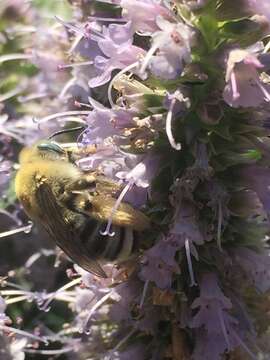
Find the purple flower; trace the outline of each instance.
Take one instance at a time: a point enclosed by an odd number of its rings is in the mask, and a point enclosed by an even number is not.
[[[145,333],[154,335],[157,330],[158,323],[162,320],[160,309],[162,309],[158,306],[147,306],[145,305],[143,309],[143,317],[137,321],[136,328]]]
[[[225,297],[218,284],[218,279],[215,273],[207,273],[202,276],[200,284],[200,296],[192,303],[191,307],[194,309],[199,308],[191,323],[191,327],[199,330],[196,337],[196,344],[193,356],[193,360],[201,360],[206,358],[211,354],[210,358],[214,360],[220,360],[225,351],[231,351],[240,345],[244,347],[247,352],[252,355],[239,334],[238,321],[227,312],[233,307],[229,298]]]
[[[169,141],[172,147],[176,150],[181,150],[181,144],[176,142],[173,135],[172,130],[172,124],[173,116],[177,114],[179,116],[181,112],[182,114],[190,104],[188,98],[184,97],[184,96],[180,90],[178,89],[172,94],[167,94],[167,97],[165,98],[164,105],[167,109],[168,107],[168,112],[166,118],[166,133]]]
[[[97,75],[89,80],[89,87],[95,87],[100,86],[108,82],[111,78],[112,71],[116,69],[123,69],[134,65],[134,69],[138,65],[138,61],[144,56],[145,52],[144,50],[132,44],[133,40],[133,33],[130,21],[124,25],[115,24],[111,24],[107,27],[103,27],[103,32],[93,36],[90,34],[94,29],[89,25],[88,29],[89,29],[91,41],[97,41],[101,53],[98,55],[94,52],[94,65]]]
[[[82,315],[82,312],[89,311],[91,308],[96,302],[96,295],[92,290],[80,288],[81,287],[77,287],[75,291],[76,291],[76,298],[75,309],[78,314]]]
[[[132,276],[128,281],[118,285],[115,290],[120,299],[117,302],[111,306],[110,311],[110,316],[113,321],[118,322],[125,322],[128,326],[133,322],[132,313],[132,309],[138,308],[140,301],[142,290],[142,282],[136,278]]]
[[[122,352],[118,352],[116,357],[112,357],[111,360],[129,360],[131,359],[142,360],[146,358],[146,349],[144,345],[140,344],[134,344],[130,346],[127,349]]]
[[[263,68],[263,66],[256,56],[245,50],[235,49],[230,52],[228,58],[226,74],[226,85],[223,94],[224,99],[231,107],[257,107],[266,101],[270,101],[269,86],[261,81],[258,72],[258,70]]]
[[[264,15],[268,20],[270,24],[270,12],[269,1],[267,0],[245,0],[246,3],[253,12],[257,14]]]
[[[224,341],[223,335],[217,334],[212,334],[210,337],[204,329],[200,329],[195,332],[195,347],[192,356],[192,360],[203,360],[207,359],[216,360],[221,360],[223,355],[227,349],[227,345]]]
[[[174,219],[173,225],[170,231],[171,235],[177,236],[177,240],[180,246],[185,240],[185,238],[190,238],[191,242],[201,246],[204,242],[202,234],[196,220],[196,213],[195,208],[191,202],[186,201],[182,201],[182,203],[179,207]]]
[[[270,289],[270,257],[268,253],[263,254],[257,253],[254,251],[244,247],[242,248],[236,249],[233,251],[235,259],[239,266],[243,268],[248,275],[251,276],[255,286],[259,291],[264,293]]]
[[[270,188],[269,190],[270,182],[270,169],[255,164],[253,165],[246,166],[240,170],[240,176],[242,176],[247,187],[255,192],[263,206],[265,211],[269,214],[270,212]]]
[[[194,205],[190,202],[181,200],[176,197],[171,201],[177,205],[173,223],[169,233],[168,240],[173,242],[177,247],[178,249],[185,248],[191,282],[191,286],[197,285],[195,279],[192,263],[191,254],[198,260],[198,254],[196,248],[193,244],[202,245],[204,242],[204,240],[196,219],[196,213]]]
[[[132,44],[133,42],[133,33],[131,21],[123,25],[111,23],[109,26],[101,26],[96,22],[87,23],[84,28],[73,26],[59,19],[58,19],[61,23],[74,32],[79,34],[71,50],[79,53],[93,60],[93,65],[87,67],[87,71],[90,76],[89,85],[92,88],[106,84],[111,78],[112,71],[116,69],[121,69],[132,70],[136,73],[136,68],[139,64],[139,60],[144,56],[145,51],[139,47]]]
[[[115,265],[113,264],[107,264],[103,266],[103,268],[108,277],[106,278],[101,278],[94,275],[86,271],[75,264],[74,267],[75,271],[81,276],[82,283],[88,288],[94,292],[97,293],[101,292],[102,293],[106,292],[112,285],[114,283],[114,279],[121,278],[120,273],[121,275],[121,270],[117,269]]]
[[[224,295],[218,285],[218,280],[216,275],[212,273],[208,273],[203,275],[202,280],[200,284],[200,297],[193,302],[191,306],[193,309],[200,308],[197,314],[193,318],[192,322],[191,327],[198,328],[202,326],[206,329],[209,334],[216,333],[220,333],[223,326],[224,326],[222,318],[223,316],[223,312],[225,312],[232,307],[231,301],[226,297]]]
[[[86,130],[84,131],[82,141],[84,143],[88,142],[89,143],[96,144],[103,143],[104,139],[110,136],[113,136],[120,133],[115,129],[111,121],[111,116],[112,116],[111,112],[107,110],[101,111],[93,110],[89,115],[87,119],[88,126]]]
[[[146,251],[142,263],[141,267],[140,276],[144,281],[151,281],[155,282],[158,287],[162,289],[170,288],[172,280],[172,276],[174,272],[179,272],[179,268],[175,260],[175,254],[178,249],[173,243],[169,242],[162,238],[159,242],[150,249]]]
[[[138,187],[147,188],[149,187],[152,180],[156,174],[160,164],[160,158],[150,153],[142,159],[138,164],[129,171],[125,171],[119,172],[116,175],[118,178],[129,182],[134,184],[138,186]],[[128,162],[128,157],[127,160]]]
[[[10,322],[10,318],[5,314],[6,308],[6,304],[3,298],[0,295],[0,326],[1,324],[3,325],[8,322]]]
[[[145,32],[153,32],[158,30],[158,26],[156,22],[158,15],[168,19],[172,17],[170,11],[160,4],[160,2],[155,0],[121,0],[121,6],[123,9],[122,16],[126,19],[131,21],[134,31]]]
[[[89,97],[90,104],[93,106],[93,111],[90,112],[88,116],[87,121],[88,126],[81,136],[83,138],[78,140],[84,145],[93,144],[99,144],[103,143],[106,138],[111,138],[123,136],[123,132],[128,128],[135,127],[137,123],[133,120],[135,113],[131,110],[127,110],[124,108],[117,107],[113,109],[107,108],[95,100]]]
[[[173,23],[168,21],[161,17],[158,17],[156,21],[160,29],[161,30],[155,32],[152,36],[153,40],[152,45],[145,58],[141,70],[142,74],[148,65],[152,73],[159,78],[167,80],[174,79],[181,74],[182,71],[185,64],[190,62],[191,58],[190,54],[191,50],[191,40],[193,36],[193,31],[188,26],[181,23]]]
[[[11,161],[3,159],[5,158],[1,156],[0,157],[1,162],[0,165],[0,185],[1,189],[5,187],[10,178],[12,170],[13,165]]]

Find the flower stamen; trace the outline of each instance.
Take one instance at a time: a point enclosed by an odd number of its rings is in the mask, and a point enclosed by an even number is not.
[[[65,21],[60,18],[61,17],[55,16],[55,19],[69,30],[75,33],[84,36],[82,37],[86,37],[86,36],[85,32],[81,29],[73,25],[72,25]]]
[[[69,111],[57,113],[47,116],[37,120],[36,121],[39,125],[47,122],[48,121],[54,120],[58,118],[64,117],[68,117],[67,118],[72,116],[72,122],[76,122],[85,124],[85,121],[81,119],[77,119],[73,118],[73,116],[88,115],[92,111],[88,111],[85,110],[81,111]]]
[[[144,302],[147,291],[148,290],[149,280],[146,280],[145,284],[144,285],[142,296],[140,301],[139,308],[142,309]]]
[[[222,209],[222,205],[220,200],[218,203],[218,218],[217,235],[217,245],[219,250],[222,251],[221,238],[222,222],[222,216],[223,218]]]
[[[91,309],[89,313],[85,322],[85,325],[83,327],[83,332],[87,333],[88,331],[89,322],[91,318],[95,311],[109,299],[110,299],[114,291],[110,291],[109,293],[105,295],[99,300],[96,303]]]
[[[157,42],[155,43],[154,43],[147,53],[145,57],[139,72],[141,73],[139,74],[144,74],[149,62],[150,62],[151,58],[158,49],[159,47],[159,43]]]
[[[232,71],[230,78],[232,87],[233,97],[234,100],[238,99],[240,96],[240,94],[238,90],[236,76],[234,71]]]
[[[255,78],[257,79],[255,79],[256,83],[262,92],[265,97],[265,99],[268,103],[270,100],[270,95],[269,93],[263,85],[259,80],[260,79]]]
[[[115,234],[115,232],[111,232],[110,230],[112,225],[113,219],[117,210],[126,194],[130,190],[134,183],[134,180],[132,180],[126,185],[120,194],[112,209],[111,214],[106,227],[104,231],[100,231],[100,234],[104,236],[108,236],[113,237]]]
[[[232,334],[242,347],[250,356],[253,360],[258,360],[257,356],[250,351],[250,350],[243,341],[234,330],[232,333]]]
[[[176,142],[173,136],[172,131],[172,122],[173,110],[176,103],[177,98],[175,97],[173,97],[173,99],[171,101],[168,113],[166,119],[166,131],[168,139],[172,147],[176,150],[181,150],[181,144]]]
[[[29,224],[25,226],[15,229],[7,231],[0,233],[0,238],[2,238],[14,235],[15,234],[23,232],[27,234],[28,232],[29,234],[33,226],[33,223],[31,222],[29,222]]]
[[[67,64],[62,64],[58,65],[58,70],[61,70],[59,71],[66,69],[77,67],[84,66],[93,65],[93,61],[86,61],[84,62],[73,63]]]
[[[37,336],[37,335],[32,334],[28,332],[21,330],[8,326],[0,324],[0,330],[2,331],[14,333],[19,335],[22,336],[30,338],[44,343],[46,345],[50,344],[49,343],[49,342],[46,338]]]
[[[193,269],[191,256],[190,249],[189,239],[187,238],[185,241],[185,248],[188,265],[188,268],[190,276],[191,284],[190,282],[190,287],[196,286],[198,285],[195,280]]]

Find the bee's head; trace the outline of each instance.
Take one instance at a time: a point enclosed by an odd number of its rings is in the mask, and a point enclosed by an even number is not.
[[[44,140],[42,140],[30,147],[27,147],[22,150],[19,156],[19,160],[20,164],[34,161],[38,159],[57,160],[67,160],[67,154],[65,150],[58,144],[55,142]]]

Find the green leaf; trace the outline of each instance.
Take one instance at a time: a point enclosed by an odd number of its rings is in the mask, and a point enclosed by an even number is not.
[[[209,52],[213,51],[215,48],[217,43],[218,37],[218,23],[214,16],[213,17],[210,13],[208,14],[206,13],[204,14],[198,18],[197,24],[196,24],[202,35],[204,39],[207,46]]]

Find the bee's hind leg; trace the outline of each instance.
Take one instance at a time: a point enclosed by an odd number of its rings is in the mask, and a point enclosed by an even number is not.
[[[71,182],[65,186],[65,192],[81,191],[82,190],[95,191],[96,187],[96,177],[93,175],[86,175],[88,176],[84,176],[72,182]]]

